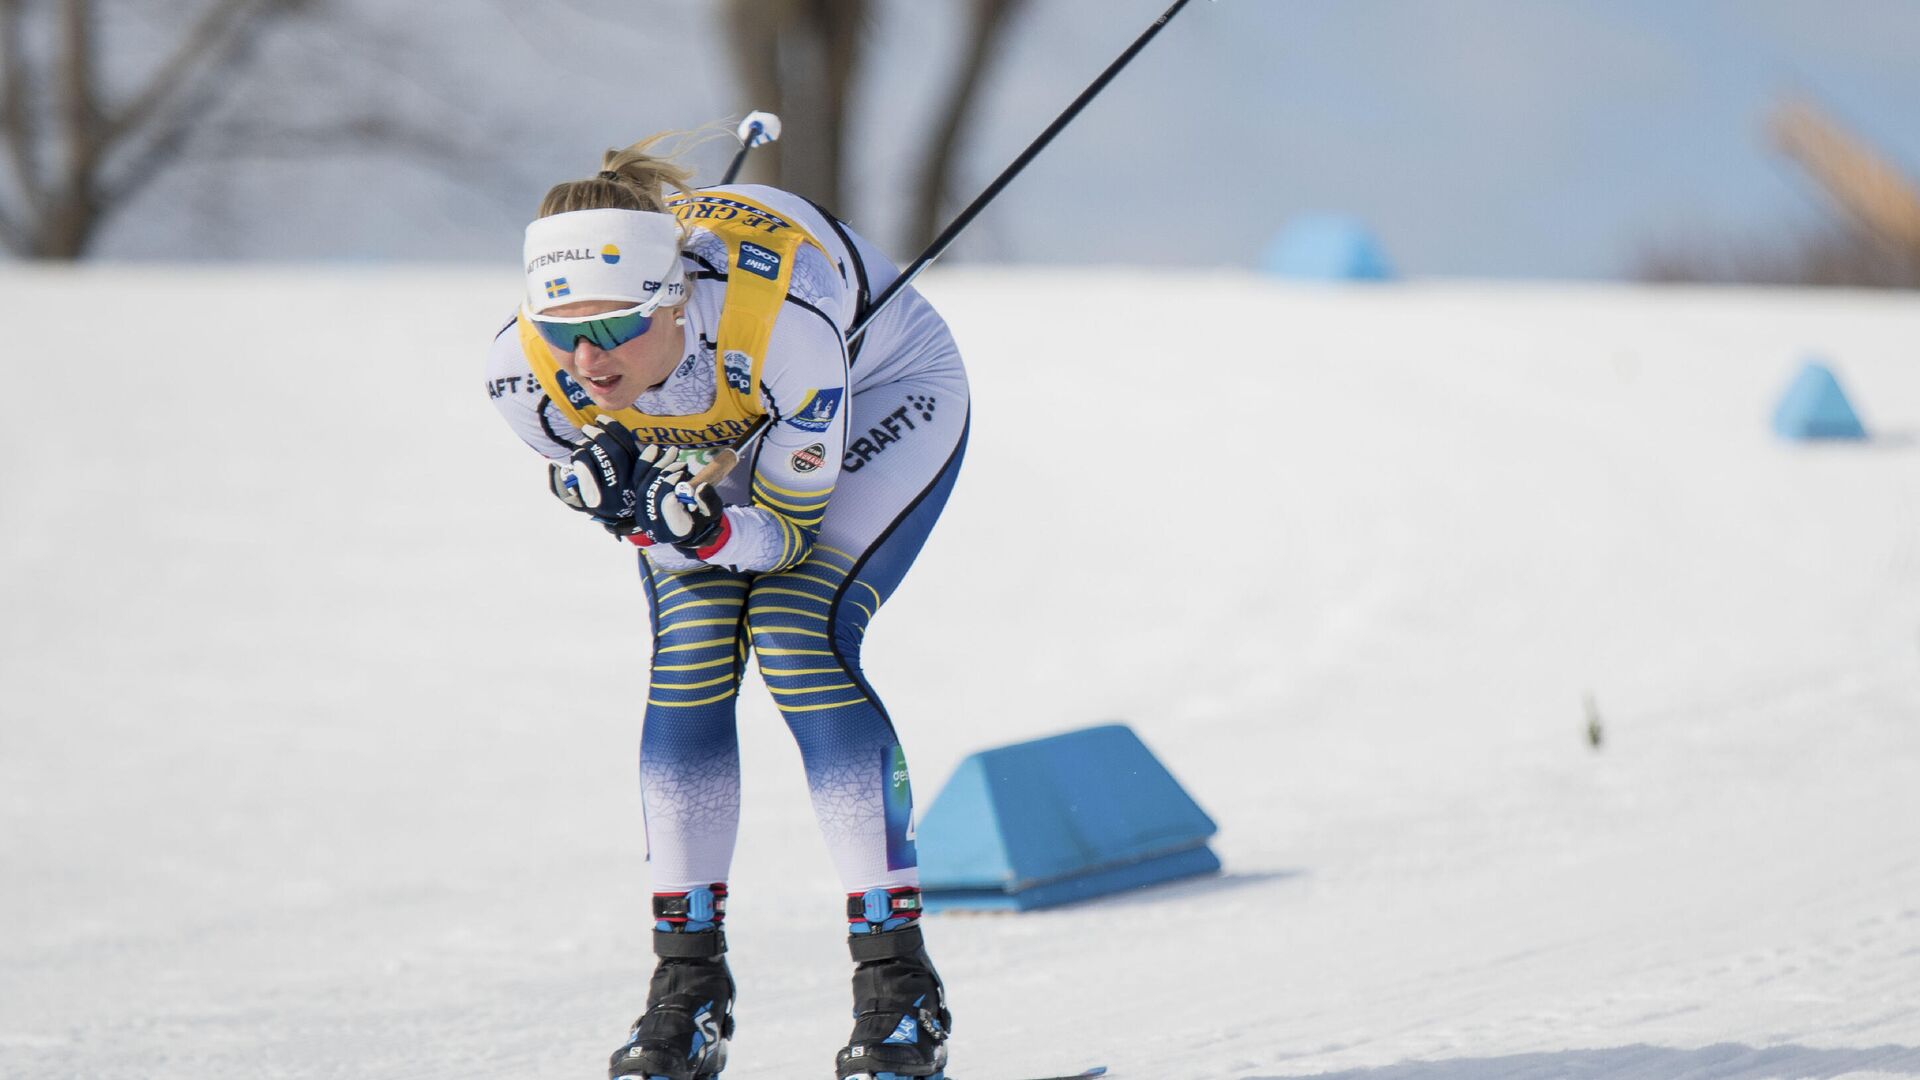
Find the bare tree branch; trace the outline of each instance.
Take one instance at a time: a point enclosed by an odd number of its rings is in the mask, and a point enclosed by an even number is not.
[[[133,95],[120,115],[109,122],[105,142],[116,142],[150,123],[181,90],[208,70],[218,67],[222,53],[231,49],[243,21],[253,8],[261,8],[263,13],[277,5],[274,0],[216,0],[188,32],[178,49],[158,70],[145,88]]]
[[[824,60],[823,118],[827,133],[827,150],[820,180],[821,200],[836,212],[843,212],[845,193],[845,164],[853,88],[856,82],[869,16],[867,0],[814,0],[812,13],[818,38],[818,48]]]
[[[38,213],[44,204],[44,196],[40,186],[37,131],[28,97],[31,81],[22,40],[22,0],[0,0],[0,70],[0,126],[3,130],[8,152],[30,212]]]
[[[780,73],[779,48],[790,13],[788,0],[729,0],[726,7],[726,26],[736,67],[746,90],[746,108],[769,111],[789,119]],[[776,142],[749,156],[743,180],[777,183],[782,179],[784,156],[781,143]]]
[[[104,166],[97,182],[100,204],[106,206],[117,205],[147,183],[170,162],[178,158],[193,140],[196,121],[211,112],[218,103],[218,96],[205,88],[199,88],[192,96],[174,107],[169,124],[158,125],[152,132],[134,134],[127,140],[130,144],[145,134],[144,145],[119,161],[108,176]]]
[[[474,149],[464,142],[447,136],[438,129],[412,125],[385,116],[360,116],[298,126],[277,122],[264,123],[244,122],[227,124],[204,132],[201,154],[226,161],[247,159],[284,161],[401,152],[447,166],[470,163]]]
[[[843,165],[852,94],[869,20],[870,0],[729,0],[727,26],[735,60],[752,99],[751,107],[776,111],[782,118],[786,137],[750,161],[755,175],[764,177],[771,168],[774,182],[832,208],[840,205],[843,194]]]
[[[1920,250],[1899,251],[1848,222],[1836,218],[1814,227],[1783,233],[1778,228],[1754,235],[1677,229],[1643,241],[1629,270],[1636,280],[1662,283],[1697,282],[1800,286],[1920,289]]]
[[[92,0],[62,0],[59,19],[63,91],[58,109],[66,152],[63,175],[47,192],[34,243],[39,253],[67,258],[75,257],[84,248],[97,221],[96,168],[103,154],[94,74],[95,44]]]
[[[68,145],[68,181],[72,182],[86,177],[98,155],[99,145],[95,137],[97,112],[94,78],[93,0],[63,0],[61,11],[61,38],[64,51],[64,92],[62,113]]]
[[[5,211],[0,211],[0,246],[4,246],[10,253],[22,257],[32,254],[32,239],[26,228],[14,220]]]
[[[959,73],[940,112],[940,125],[930,144],[920,179],[911,224],[910,247],[917,248],[930,244],[937,234],[954,184],[954,164],[959,142],[967,127],[979,98],[979,86],[1006,28],[1026,0],[971,0],[971,16],[967,48]]]
[[[220,150],[222,139],[247,138],[234,154],[317,158],[361,151],[380,153],[399,151],[430,163],[467,164],[484,138],[461,143],[454,118],[466,117],[460,103],[444,101],[441,116],[412,121],[390,94],[314,94],[314,87],[364,86],[338,68],[370,66],[375,49],[343,35],[335,54],[314,62],[310,40],[262,65],[251,64],[253,48],[268,43],[261,30],[324,0],[194,0],[198,15],[144,51],[163,58],[124,101],[103,87],[101,0],[0,0],[0,144],[0,154],[26,194],[24,201],[5,191],[0,203],[0,245],[35,258],[76,258],[88,250],[103,226],[181,158]],[[37,30],[44,12],[54,32],[45,72],[25,61],[40,54]],[[258,117],[256,128],[214,126],[220,117]],[[237,92],[244,78],[257,83],[250,98]],[[463,179],[473,170],[444,169]]]

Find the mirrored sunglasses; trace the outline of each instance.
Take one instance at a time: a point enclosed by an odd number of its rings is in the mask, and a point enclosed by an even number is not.
[[[650,327],[657,304],[647,303],[630,308],[582,318],[563,318],[529,313],[529,321],[547,343],[561,352],[571,353],[582,338],[604,351],[613,349],[645,334]]]

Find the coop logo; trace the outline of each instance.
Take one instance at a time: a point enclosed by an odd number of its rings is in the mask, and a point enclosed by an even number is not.
[[[825,465],[825,446],[819,442],[792,453],[790,464],[794,471],[800,473],[812,473]]]
[[[741,242],[739,253],[739,267],[746,271],[771,280],[779,278],[781,264],[781,256],[775,252],[751,242]]]
[[[600,255],[603,261],[610,265],[616,265],[621,261],[622,253],[620,249],[616,244],[608,243],[601,250]]]
[[[787,418],[787,424],[803,431],[822,433],[828,430],[840,406],[844,393],[844,388],[828,388],[812,391],[793,415]]]
[[[591,403],[591,399],[581,386],[564,370],[555,370],[555,376],[556,382],[566,398],[568,404],[576,408],[583,408]]]
[[[526,270],[529,274],[545,267],[561,263],[577,261],[590,261],[595,257],[590,248],[580,248],[578,249],[563,249],[552,251],[536,257],[528,262]]]
[[[746,353],[739,351],[728,351],[725,356],[723,366],[725,382],[729,388],[741,394],[751,394],[751,380],[752,358]]]

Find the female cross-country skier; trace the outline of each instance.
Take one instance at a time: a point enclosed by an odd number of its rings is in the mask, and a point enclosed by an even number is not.
[[[897,732],[859,664],[866,626],[908,570],[947,500],[968,440],[968,382],[945,322],[909,289],[849,349],[846,334],[899,269],[840,220],[800,196],[762,185],[693,189],[689,171],[651,151],[660,135],[606,155],[598,175],[553,186],[525,234],[525,304],[493,343],[487,383],[501,414],[523,440],[550,460],[549,486],[561,501],[637,547],[654,638],[639,761],[651,865],[654,969],[643,1014],[610,1062],[610,1076],[686,1080],[718,1074],[725,1065],[735,987],[724,958],[727,881],[738,827],[740,770],[734,706],[749,652],[801,750],[815,813],[847,892],[855,1025],[836,1062],[839,1077],[941,1077],[951,1023],[942,986],[923,943],[910,788]],[[694,480],[713,449],[738,443],[764,417],[769,423],[735,470],[717,485]]]

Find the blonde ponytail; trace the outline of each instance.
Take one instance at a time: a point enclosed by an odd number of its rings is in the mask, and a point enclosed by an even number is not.
[[[694,170],[677,160],[694,147],[726,133],[711,126],[691,132],[673,131],[657,133],[621,149],[609,149],[603,156],[602,171],[592,178],[562,182],[549,189],[542,201],[537,216],[542,218],[573,211],[592,209],[621,209],[662,212],[671,193],[692,191]],[[661,143],[669,143],[658,154],[651,151]]]

